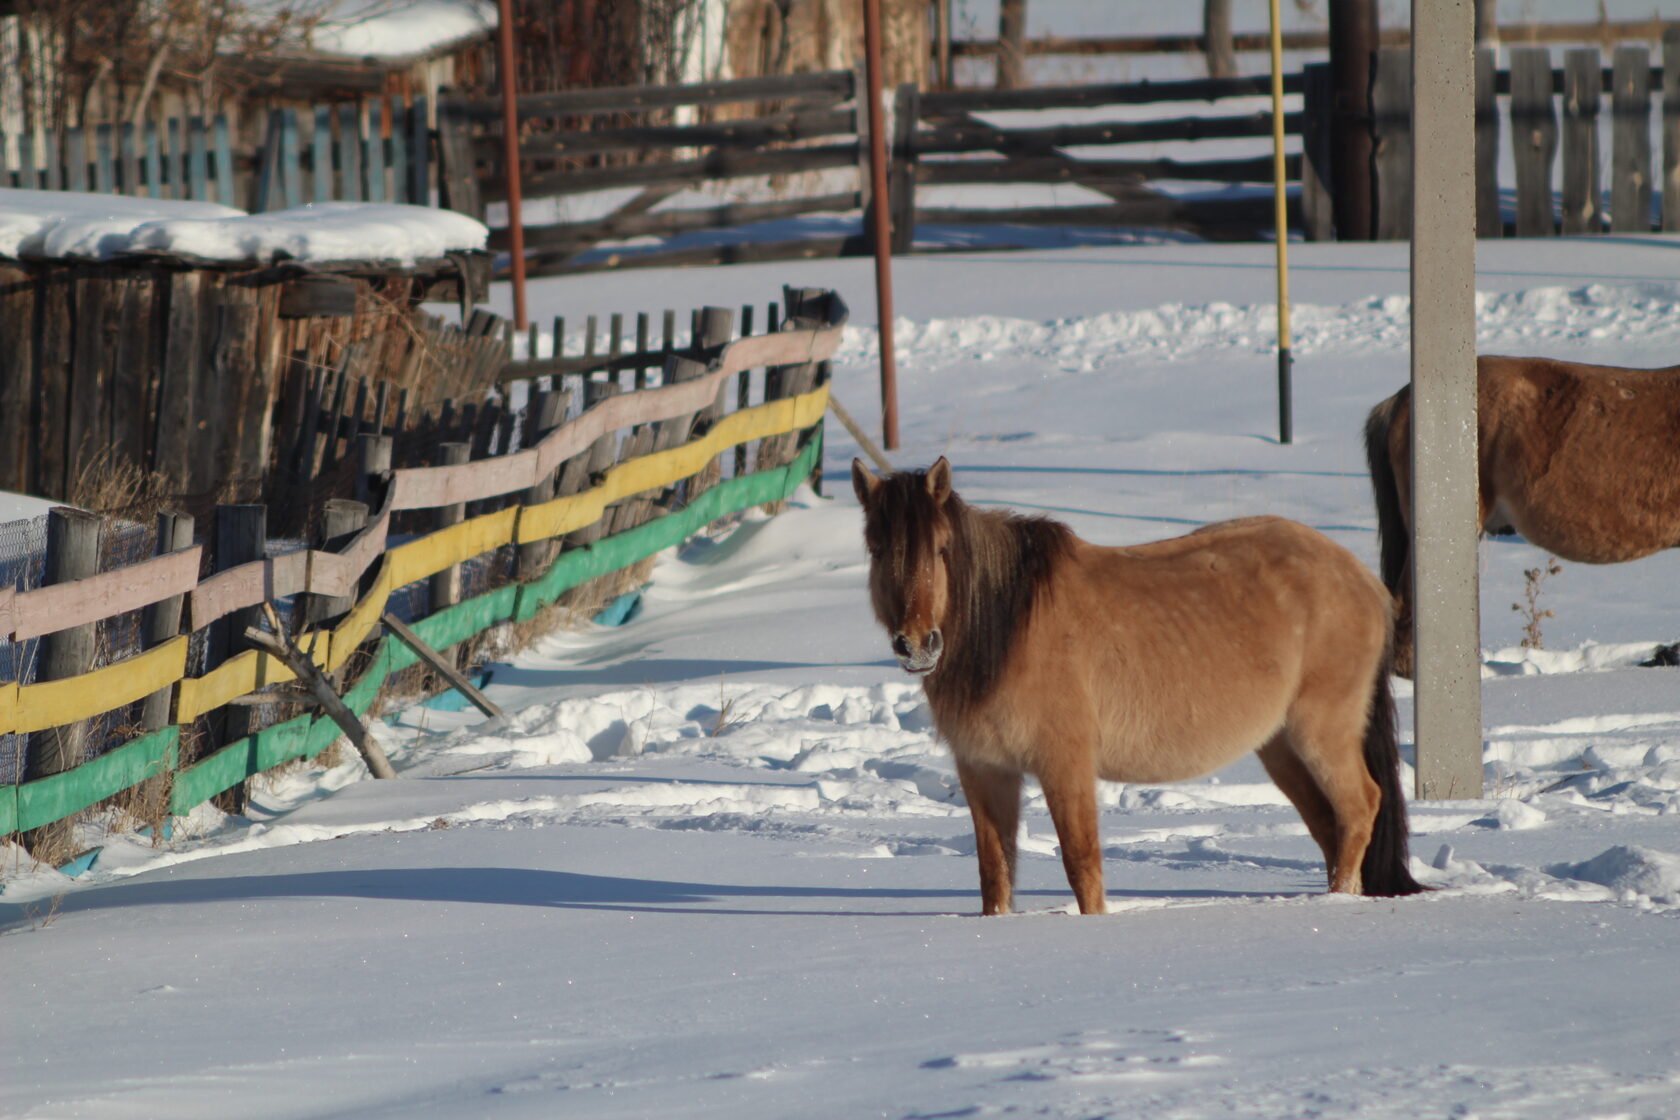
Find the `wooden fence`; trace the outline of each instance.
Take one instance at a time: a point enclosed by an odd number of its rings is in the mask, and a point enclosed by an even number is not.
[[[854,211],[865,203],[861,187],[850,184],[838,191],[819,183],[815,191],[797,177],[860,166],[861,116],[854,73],[839,71],[784,77],[757,78],[668,87],[627,87],[524,96],[519,101],[521,186],[526,199],[562,199],[618,188],[636,192],[603,216],[586,220],[526,225],[527,272],[536,276],[621,267],[791,259],[867,252],[862,236],[811,238],[683,251],[627,254],[581,263],[576,258],[601,242],[727,228],[815,213]],[[439,108],[439,136],[446,192],[459,209],[482,216],[484,203],[506,201],[507,189],[500,132],[501,102],[444,99]],[[778,200],[654,212],[655,207],[686,188],[766,176],[786,182],[785,195]],[[505,229],[492,234],[492,248],[507,248]],[[676,123],[703,114],[712,119],[696,123]]]
[[[660,385],[622,393],[611,379],[533,386],[529,445],[489,459],[385,471],[362,482],[372,520],[328,546],[242,556],[230,528],[251,522],[247,507],[222,507],[205,542],[174,547],[164,533],[156,558],[36,591],[0,590],[0,636],[13,643],[59,635],[173,604],[181,624],[149,629],[145,648],[62,679],[0,682],[0,735],[31,736],[24,772],[0,787],[0,835],[60,830],[74,814],[150,782],[166,812],[179,815],[285,760],[318,754],[339,736],[335,723],[307,712],[265,727],[258,705],[294,675],[266,652],[239,648],[245,618],[261,603],[285,603],[303,646],[325,670],[356,678],[344,698],[356,713],[368,711],[391,676],[417,660],[407,646],[380,639],[381,619],[403,590],[442,581],[468,563],[502,571],[482,593],[457,598],[435,594],[412,628],[435,650],[455,646],[504,623],[527,621],[554,603],[599,601],[604,576],[631,580],[652,555],[730,513],[781,500],[820,468],[821,425],[828,397],[826,360],[837,348],[847,309],[832,292],[789,289],[785,317],[767,333],[731,340],[732,313],[710,308],[698,316],[701,346],[667,356]],[[136,733],[121,745],[56,769],[37,765],[43,735],[144,708],[120,729]],[[205,720],[232,711],[244,713],[224,741],[205,737]],[[398,520],[419,518],[437,527],[406,540],[393,532]],[[551,357],[510,372],[572,371]],[[211,539],[219,570],[201,576]]]
[[[1572,48],[1562,53],[1562,68],[1555,68],[1549,47],[1526,47],[1510,50],[1510,70],[1495,71],[1492,51],[1477,53],[1477,231],[1483,237],[1680,230],[1680,27],[1664,31],[1662,67],[1653,68],[1648,47],[1617,46],[1607,68],[1597,47]],[[1373,77],[1373,130],[1375,139],[1374,212],[1378,239],[1408,238],[1411,224],[1410,57],[1407,48],[1379,50]],[[1515,170],[1515,216],[1508,228],[1502,220],[1498,154],[1502,131],[1509,135]],[[1309,114],[1328,111],[1328,74],[1309,74]],[[1328,175],[1328,153],[1308,142],[1309,163],[1322,174],[1309,174],[1309,192]],[[1308,214],[1318,216],[1318,234],[1328,235],[1328,202],[1308,201]],[[1653,112],[1660,113],[1661,170],[1653,166]],[[1611,145],[1607,164],[1601,157],[1600,123],[1608,109]],[[1661,213],[1653,213],[1653,183],[1661,185]],[[1506,128],[1502,130],[1498,99],[1508,98]]]
[[[212,202],[252,211],[267,211],[329,200],[433,204],[437,193],[437,169],[427,99],[389,97],[319,105],[305,115],[292,108],[272,110],[265,121],[244,130],[230,113],[93,124],[45,134],[28,131],[0,136],[0,187],[122,194],[134,197]],[[240,144],[242,130],[257,139]]]
[[[1186,230],[1216,239],[1255,239],[1273,229],[1272,204],[1266,193],[1234,198],[1171,196],[1149,187],[1149,181],[1167,179],[1201,183],[1271,185],[1271,112],[1250,109],[1143,120],[1114,119],[1084,123],[1001,128],[982,119],[984,113],[1167,104],[1212,104],[1232,99],[1269,97],[1269,78],[1238,78],[919,94],[914,86],[901,86],[895,99],[893,198],[895,251],[908,251],[917,225],[978,225],[989,224],[1148,227]],[[918,185],[1074,184],[1108,197],[1109,201],[1080,206],[921,208],[914,199]],[[1097,159],[1070,154],[1068,149],[1173,141],[1254,138],[1253,156],[1215,160]],[[1304,123],[1300,114],[1287,114],[1285,132],[1300,135]],[[1300,75],[1285,76],[1285,93],[1300,92]],[[1299,181],[1300,158],[1288,159],[1288,177]]]
[[[165,254],[136,254],[107,262],[60,258],[0,261],[0,461],[0,488],[71,502],[90,502],[86,486],[118,467],[166,476],[174,493],[202,495],[208,501],[287,501],[275,484],[307,485],[319,466],[332,467],[340,457],[335,435],[353,441],[364,421],[379,430],[404,428],[406,414],[460,392],[489,357],[498,373],[506,351],[485,355],[483,341],[417,310],[422,300],[460,298],[468,306],[489,285],[490,257],[479,251],[404,266],[371,261],[313,265],[216,264]],[[300,448],[282,446],[287,420],[301,420],[308,401],[335,392],[334,417],[306,458]],[[272,469],[277,453],[286,460],[286,478],[277,480]]]

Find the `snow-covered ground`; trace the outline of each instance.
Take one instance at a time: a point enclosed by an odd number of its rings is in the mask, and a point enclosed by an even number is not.
[[[1568,563],[1542,586],[1544,650],[1521,649],[1523,572],[1545,557],[1509,537],[1482,546],[1486,799],[1412,805],[1414,872],[1439,890],[1399,901],[1325,897],[1317,848],[1252,760],[1185,786],[1103,788],[1110,916],[1075,917],[1043,803],[1034,790],[1023,822],[1020,915],[981,920],[968,818],[915,683],[900,672],[866,605],[858,513],[844,476],[855,446],[830,424],[826,495],[661,557],[643,613],[628,626],[557,635],[496,670],[489,694],[515,713],[507,730],[485,736],[468,714],[415,707],[380,725],[402,780],[361,781],[359,762],[264,781],[248,820],[202,812],[160,847],[117,839],[81,881],[14,863],[0,907],[0,1117],[812,1117],[1520,1118],[1680,1116],[1680,695],[1674,670],[1637,668],[1654,644],[1680,638],[1680,555],[1597,569]],[[1276,443],[1270,249],[1167,243],[898,261],[898,337],[905,466],[948,454],[967,498],[1059,515],[1092,540],[1134,543],[1234,515],[1274,511],[1314,524],[1374,564],[1375,536],[1359,433],[1365,411],[1406,379],[1406,253],[1404,245],[1295,246],[1296,443]],[[1651,236],[1480,245],[1482,349],[1664,365],[1680,351],[1680,239]],[[834,386],[851,410],[876,423],[874,310],[867,260],[543,281],[532,288],[535,319],[639,309],[653,290],[663,305],[764,303],[785,283],[837,287],[854,309]],[[1205,650],[1207,688],[1217,694],[1224,650]]]

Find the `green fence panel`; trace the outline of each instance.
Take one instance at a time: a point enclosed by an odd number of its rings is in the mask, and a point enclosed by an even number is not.
[[[172,726],[151,733],[63,773],[20,784],[14,788],[16,792],[11,827],[3,831],[27,831],[65,818],[152,777],[173,769],[177,760],[180,728]]]
[[[732,479],[711,488],[684,509],[574,551],[562,554],[543,577],[522,586],[514,620],[524,622],[566,591],[589,580],[618,570],[681,542],[713,520],[741,510],[787,497],[812,472],[821,455],[822,441],[819,427],[803,452],[789,465]]]
[[[483,632],[500,623],[513,618],[520,588],[518,584],[509,584],[447,608],[415,623],[412,628],[417,635],[435,650],[442,650]],[[393,642],[396,670],[418,662],[418,656],[400,642]]]
[[[234,786],[249,776],[307,754],[307,740],[311,716],[303,714],[232,743],[176,774],[173,786],[170,812],[176,815],[184,815],[197,805]]]

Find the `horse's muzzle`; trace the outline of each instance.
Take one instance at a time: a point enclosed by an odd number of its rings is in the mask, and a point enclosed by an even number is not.
[[[937,666],[943,650],[942,633],[937,628],[930,631],[922,643],[914,646],[902,632],[895,634],[892,641],[892,647],[905,671],[915,674],[930,674]]]

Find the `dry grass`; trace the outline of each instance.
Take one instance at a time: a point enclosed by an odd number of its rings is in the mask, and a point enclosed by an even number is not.
[[[1524,616],[1523,638],[1520,643],[1521,648],[1543,649],[1542,625],[1544,620],[1555,617],[1554,612],[1539,606],[1545,580],[1561,573],[1562,567],[1555,558],[1549,556],[1545,566],[1525,570],[1524,602],[1512,604],[1512,610],[1520,613]]]

